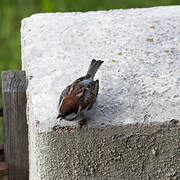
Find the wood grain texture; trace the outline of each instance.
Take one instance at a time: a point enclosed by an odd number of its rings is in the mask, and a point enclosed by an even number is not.
[[[5,157],[5,161],[7,161],[9,165],[9,180],[27,180],[29,175],[28,149],[28,131],[26,119],[26,91],[27,83],[25,73],[24,71],[6,71],[2,73],[2,84],[3,106],[3,114],[4,136],[4,145]]]

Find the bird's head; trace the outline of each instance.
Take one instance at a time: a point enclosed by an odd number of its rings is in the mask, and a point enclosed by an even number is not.
[[[63,100],[59,110],[59,115],[58,113],[57,120],[58,118],[62,119],[66,117],[68,115],[72,113],[76,113],[78,112],[79,104],[79,98],[76,96],[70,96],[68,97],[67,97]]]

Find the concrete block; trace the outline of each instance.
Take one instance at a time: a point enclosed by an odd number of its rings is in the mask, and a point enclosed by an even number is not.
[[[58,13],[36,14],[23,20],[21,29],[22,59],[22,69],[26,71],[29,82],[27,93],[27,116],[29,128],[30,174],[30,180],[47,179],[94,179],[102,178],[123,179],[143,179],[147,178],[158,179],[173,176],[179,176],[179,160],[175,159],[179,153],[176,136],[179,132],[179,127],[169,127],[166,122],[175,119],[180,119],[180,40],[180,6],[170,6],[141,9],[115,10],[80,13]],[[75,123],[56,120],[58,99],[61,92],[66,86],[79,77],[85,75],[90,62],[93,58],[105,61],[95,77],[100,80],[100,88],[97,107],[94,113],[88,118],[86,127],[81,129],[77,128]]]

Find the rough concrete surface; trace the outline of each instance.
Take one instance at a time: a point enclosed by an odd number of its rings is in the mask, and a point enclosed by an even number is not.
[[[68,127],[64,128],[60,127],[52,132],[40,133],[37,138],[38,155],[40,179],[47,180],[62,179],[75,180],[73,179],[84,180],[161,180],[176,180],[180,179],[180,126],[173,126],[165,124],[158,124],[142,125],[136,124],[134,125],[126,125],[117,127],[99,128],[89,128],[75,129]]]
[[[180,5],[171,7],[159,7],[143,9],[113,10],[82,13],[60,13],[36,14],[23,20],[21,29],[22,57],[22,66],[26,73],[29,82],[27,92],[27,116],[29,128],[30,174],[30,180],[47,179],[64,179],[72,177],[83,179],[86,174],[92,173],[89,178],[102,178],[107,179],[105,173],[109,174],[108,179],[117,177],[127,179],[143,179],[174,178],[179,175],[178,141],[179,125],[173,129],[163,128],[153,135],[154,130],[160,126],[155,123],[162,123],[175,119],[180,120],[180,27]],[[66,128],[75,128],[76,123],[56,120],[57,112],[56,108],[61,91],[69,84],[79,77],[85,75],[90,62],[93,58],[105,61],[95,77],[100,80],[100,88],[96,110],[87,119],[86,127],[69,133],[64,132]],[[110,138],[115,132],[119,138],[112,142]],[[129,141],[128,133],[131,129],[134,133]],[[145,130],[149,130],[149,136],[144,135]],[[103,147],[103,138],[108,140]],[[108,154],[109,151],[114,151],[115,155]],[[102,151],[102,159],[97,156]],[[136,123],[140,125],[135,132]],[[120,161],[109,158],[115,158],[119,157]],[[119,135],[126,130],[127,134]],[[119,154],[124,150],[124,156]],[[54,132],[55,126],[59,129]],[[48,153],[43,155],[40,151]]]

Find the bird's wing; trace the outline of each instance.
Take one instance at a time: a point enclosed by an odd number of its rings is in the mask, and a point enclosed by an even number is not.
[[[80,104],[82,108],[82,110],[85,109],[90,110],[92,107],[96,100],[97,94],[98,96],[99,85],[99,81],[98,80],[94,81],[93,81],[86,87],[81,88],[81,92],[80,90],[79,93],[76,95],[80,97],[80,102],[81,102]]]
[[[80,100],[80,104],[82,108],[82,110],[85,109],[89,110],[90,109],[91,109],[96,100],[97,94],[98,96],[99,86],[99,80],[93,81],[85,85],[82,83],[74,83],[77,82],[82,82],[85,80],[81,81],[77,81],[77,80],[69,86],[66,87],[62,92],[59,100],[58,107],[59,109],[64,97],[69,95],[72,96],[78,96]]]
[[[76,92],[77,94],[77,90],[78,90],[80,85],[76,84],[77,83],[72,83],[72,84],[66,87],[62,92],[59,99],[58,108],[59,108],[64,97],[68,95],[73,95],[71,96],[75,95]]]
[[[60,96],[57,108],[59,110],[61,103],[64,97],[67,93],[68,87],[66,87],[62,92]]]
[[[96,81],[92,81],[89,86],[90,92],[90,96],[88,104],[87,110],[90,110],[95,102],[98,94],[99,88],[99,82],[97,79]]]

